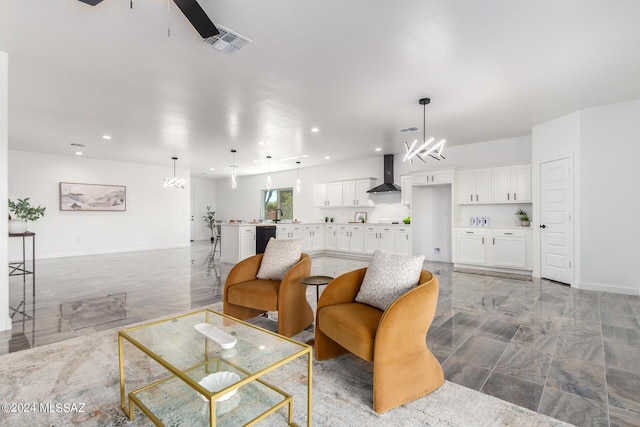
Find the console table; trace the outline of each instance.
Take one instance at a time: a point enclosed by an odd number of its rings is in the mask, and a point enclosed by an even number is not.
[[[22,261],[9,262],[9,276],[23,276],[23,299],[17,308],[10,307],[13,312],[10,317],[13,318],[17,312],[26,317],[31,318],[24,310],[26,306],[25,302],[26,298],[26,280],[27,276],[31,276],[32,292],[33,297],[35,298],[35,233],[26,231],[25,233],[9,233],[9,237],[13,238],[17,237],[22,238]],[[29,236],[32,240],[32,250],[31,269],[27,271],[26,260],[26,240]]]

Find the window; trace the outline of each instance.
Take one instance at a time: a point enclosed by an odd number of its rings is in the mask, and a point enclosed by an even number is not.
[[[287,188],[283,189],[262,190],[261,208],[261,212],[263,219],[272,220],[276,218],[276,209],[281,209],[281,213],[279,213],[278,218],[281,219],[293,220],[293,188]]]

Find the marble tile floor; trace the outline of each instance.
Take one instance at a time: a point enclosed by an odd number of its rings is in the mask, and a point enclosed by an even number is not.
[[[441,285],[437,311],[427,338],[428,345],[440,361],[448,380],[579,426],[640,426],[640,297],[577,290],[550,281],[511,276],[495,276],[454,271],[450,263],[425,262],[425,267],[437,275]],[[35,302],[27,285],[25,311],[29,317],[16,314],[13,319],[13,331],[0,333],[0,354],[18,351],[207,305],[220,301],[223,283],[232,265],[221,263],[208,242],[196,242],[185,248],[38,260]],[[366,261],[320,256],[313,258],[312,273],[333,276],[368,265]],[[22,277],[10,277],[10,305],[15,308],[22,300]],[[310,285],[306,295],[315,309],[316,288]]]

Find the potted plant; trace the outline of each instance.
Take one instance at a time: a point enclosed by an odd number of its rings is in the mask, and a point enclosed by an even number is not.
[[[530,220],[526,211],[519,209],[516,213],[519,217],[521,224],[521,226],[525,227],[529,227],[530,225]]]
[[[215,239],[214,237],[215,217],[215,211],[211,211],[211,206],[207,206],[206,208],[207,210],[206,214],[203,216],[206,226],[210,229],[211,233],[211,242],[213,243]]]
[[[23,199],[19,199],[15,202],[9,199],[8,201],[9,215],[9,234],[24,234],[27,230],[27,221],[35,221],[44,215],[46,207],[37,206],[36,208],[29,203],[30,198],[25,198]]]

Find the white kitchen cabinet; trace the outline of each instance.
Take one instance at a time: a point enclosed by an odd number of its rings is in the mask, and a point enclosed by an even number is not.
[[[313,205],[319,207],[340,207],[343,203],[343,187],[342,182],[333,182],[331,183],[325,183],[313,184]]]
[[[325,237],[324,226],[320,225],[302,225],[303,251],[308,252],[313,252],[323,250],[324,248]]]
[[[528,228],[455,228],[455,254],[454,265],[463,264],[473,266],[482,266],[484,270],[494,268],[500,271],[504,269],[531,270],[533,265],[532,248],[532,230]]]
[[[276,235],[277,239],[285,240],[288,239],[302,239],[303,237],[302,228],[302,224],[278,224],[276,227]]]
[[[454,262],[463,264],[484,265],[487,263],[486,246],[487,230],[479,229],[458,229],[456,236],[456,258]]]
[[[350,227],[347,225],[338,225],[336,229],[336,251],[343,251],[348,252],[350,249]]]
[[[342,206],[343,202],[343,188],[341,182],[337,182],[335,183],[327,183],[327,206]]]
[[[411,249],[410,228],[409,226],[402,226],[396,228],[394,237],[395,243],[395,253],[405,255],[411,255],[412,251]]]
[[[441,184],[452,183],[454,174],[452,169],[446,170],[439,170],[424,172],[417,173],[413,175],[413,185],[436,185]]]
[[[325,244],[324,249],[327,250],[334,251],[337,249],[336,230],[336,225],[332,224],[325,224]]]
[[[531,202],[531,169],[529,164],[525,165],[517,165],[494,168],[493,173],[493,201],[504,203],[508,203]]]
[[[327,207],[327,184],[323,183],[313,184],[313,205],[317,207]]]
[[[474,169],[460,170],[458,173],[458,204],[479,204],[492,202],[492,168],[484,168],[482,169]]]
[[[411,175],[405,175],[401,177],[401,203],[405,205],[411,205],[412,194],[413,176]]]
[[[370,198],[367,192],[370,189],[375,186],[375,179],[359,179],[361,180],[345,181],[343,183],[343,206],[367,206]]]
[[[364,253],[364,226],[357,225],[349,226],[349,233],[350,231],[349,240],[349,248],[350,252]]]
[[[508,268],[528,269],[528,242],[526,230],[492,230],[491,259],[490,258],[491,265]]]
[[[377,248],[392,253],[396,253],[395,244],[395,231],[393,226],[379,225],[368,225],[364,227],[364,246],[363,253],[372,254]]]
[[[221,261],[234,264],[248,257],[256,254],[256,226],[251,226],[233,225],[221,224],[221,231],[222,236],[221,243]]]

